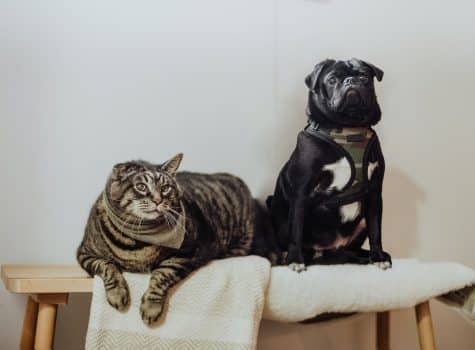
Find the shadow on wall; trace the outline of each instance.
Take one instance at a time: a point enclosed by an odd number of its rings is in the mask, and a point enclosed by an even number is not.
[[[89,314],[92,294],[88,293],[83,293],[79,294],[70,294],[68,306],[64,307],[59,306],[58,313],[57,325],[54,348],[57,349],[62,349],[77,350],[85,348],[85,343],[87,327],[89,319]]]
[[[399,169],[395,168],[387,168],[384,180],[383,195],[383,247],[387,251],[395,258],[410,256],[417,251],[418,246],[418,207],[425,199],[425,194],[421,187],[412,180],[406,173]]]

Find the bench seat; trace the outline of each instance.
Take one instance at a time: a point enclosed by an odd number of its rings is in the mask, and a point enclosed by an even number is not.
[[[1,272],[1,276],[4,284],[7,290],[14,293],[73,293],[92,292],[93,280],[80,266],[76,265],[2,265]]]

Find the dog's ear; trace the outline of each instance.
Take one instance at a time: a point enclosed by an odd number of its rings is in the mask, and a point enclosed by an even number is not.
[[[365,61],[354,58],[353,58],[349,61],[352,62],[354,64],[356,63],[357,65],[362,66],[367,68],[372,72],[374,77],[379,81],[381,81],[383,78],[384,73],[381,69],[374,65]]]
[[[364,62],[364,64],[368,66],[372,71],[374,75],[378,81],[381,81],[383,78],[384,73],[383,70],[382,70],[376,66],[370,63]]]
[[[326,59],[315,66],[312,72],[306,77],[305,82],[306,85],[311,91],[318,92],[319,87],[318,84],[319,79],[321,74],[324,70],[326,68],[330,65],[336,62],[332,59]]]

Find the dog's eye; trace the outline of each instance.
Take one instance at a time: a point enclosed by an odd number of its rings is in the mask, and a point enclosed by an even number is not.
[[[327,81],[330,85],[334,85],[335,84],[337,80],[336,78],[332,76],[333,77],[330,77]]]
[[[366,76],[360,76],[359,79],[363,84],[367,84],[369,81],[368,77]]]
[[[143,183],[137,183],[139,184],[135,184],[137,185],[135,186],[138,191],[141,192],[146,192],[147,188],[147,186]]]

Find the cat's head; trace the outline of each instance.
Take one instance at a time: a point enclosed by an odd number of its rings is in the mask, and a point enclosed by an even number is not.
[[[180,199],[181,193],[175,178],[176,173],[181,162],[183,154],[179,153],[164,163],[159,165],[152,164],[144,161],[131,161],[115,165],[109,178],[106,186],[105,193],[109,202],[122,214],[133,219],[143,221],[157,220],[158,221],[166,220],[170,215],[177,214],[180,210]]]

